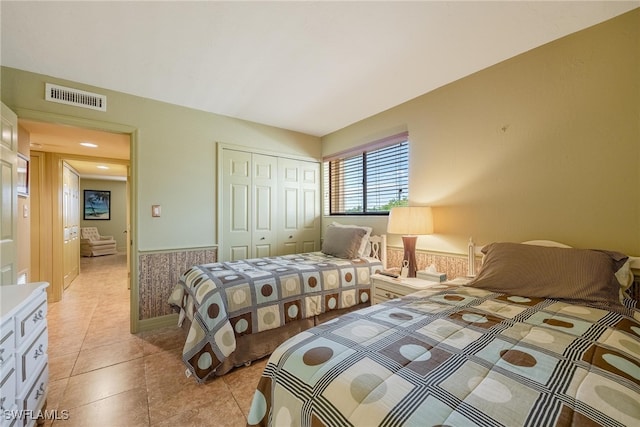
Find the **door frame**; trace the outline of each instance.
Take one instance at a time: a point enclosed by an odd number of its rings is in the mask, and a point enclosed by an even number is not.
[[[130,139],[127,183],[129,200],[127,236],[129,243],[127,247],[127,261],[129,268],[130,307],[130,333],[136,333],[140,330],[139,302],[138,265],[136,254],[138,253],[137,234],[138,211],[137,202],[137,177],[136,156],[139,137],[139,132],[138,128],[128,125],[118,123],[101,121],[27,109],[17,108],[15,112],[19,119],[24,119],[57,124],[73,126],[81,128],[117,133],[128,134]],[[53,246],[59,250],[52,250],[52,262],[54,267],[54,275],[63,270],[54,266],[60,266],[63,261],[62,254],[63,239],[61,222],[62,218],[59,201],[55,198],[54,203],[53,222]],[[53,179],[52,185],[57,189],[60,185],[57,175]],[[73,159],[73,155],[57,153],[61,160],[67,157]]]

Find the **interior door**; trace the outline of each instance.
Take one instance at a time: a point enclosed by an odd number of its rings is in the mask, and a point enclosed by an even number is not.
[[[275,255],[277,237],[276,228],[274,223],[275,205],[276,207],[277,172],[278,164],[277,157],[257,154],[252,154],[252,167],[253,171],[252,178],[253,204],[254,208],[252,212],[253,220],[252,241],[253,257],[266,257]]]
[[[17,154],[18,134],[17,115],[2,103],[0,119],[1,124],[0,159],[0,186],[1,190],[0,201],[0,285],[15,284],[17,279],[17,169]]]
[[[132,243],[131,226],[131,167],[127,166],[126,196],[126,228],[124,231],[126,239],[125,240],[126,251],[127,267],[127,285],[128,289],[131,289],[131,247]]]
[[[79,196],[79,176],[70,166],[65,163],[63,169],[63,244],[64,266],[64,288],[66,289],[79,274],[79,216],[80,211]]]
[[[299,237],[300,245],[299,250],[302,252],[311,252],[320,250],[320,221],[321,217],[320,196],[320,164],[316,162],[301,161],[299,166],[300,172],[300,188],[301,194]]]
[[[281,211],[280,215],[279,236],[279,254],[292,254],[300,252],[299,247],[299,236],[298,231],[300,216],[300,173],[297,160],[283,158],[279,158],[278,161],[280,197],[280,205]]]
[[[279,240],[281,253],[288,254],[310,252],[320,250],[320,164],[316,162],[279,158],[279,164],[281,200],[278,201],[282,209]]]
[[[220,252],[222,261],[245,259],[250,257],[252,241],[251,222],[251,213],[253,209],[251,201],[252,169],[251,165],[252,157],[251,153],[224,149],[223,153],[222,190],[220,211],[222,212],[222,228],[223,246]]]

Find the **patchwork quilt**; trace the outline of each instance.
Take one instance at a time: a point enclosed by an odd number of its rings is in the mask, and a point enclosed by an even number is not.
[[[382,263],[372,258],[362,258],[347,260],[328,256],[319,252],[200,265],[192,267],[181,276],[169,299],[168,303],[180,309],[180,325],[186,316],[192,321],[183,351],[183,361],[199,381],[205,381],[236,347],[236,337],[264,331],[282,326],[293,321],[310,317],[333,310],[351,307],[370,300],[370,275],[382,270]]]
[[[591,425],[622,426],[640,425],[640,314],[627,300],[628,315],[546,299],[511,296],[473,288],[443,284],[405,297],[353,312],[303,332],[288,340],[272,353],[254,396],[247,425],[348,426],[583,426]]]

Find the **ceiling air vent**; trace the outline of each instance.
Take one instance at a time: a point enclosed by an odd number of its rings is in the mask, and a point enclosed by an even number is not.
[[[106,112],[106,108],[107,100],[106,96],[89,92],[48,83],[46,83],[45,92],[45,100],[70,105],[97,110]]]

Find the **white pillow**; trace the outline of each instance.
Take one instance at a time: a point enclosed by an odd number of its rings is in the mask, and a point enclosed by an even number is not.
[[[365,230],[365,234],[362,238],[360,247],[356,256],[360,257],[369,256],[370,250],[367,253],[367,247],[371,248],[370,247],[369,242],[369,238],[372,232],[372,228],[365,226],[349,225],[345,225],[338,223],[334,221],[331,225],[336,227],[347,228],[356,228]]]
[[[631,260],[627,260],[623,266],[615,273],[616,278],[620,284],[620,299],[622,303],[626,291],[632,286],[634,279],[633,271],[632,273],[630,266]]]

